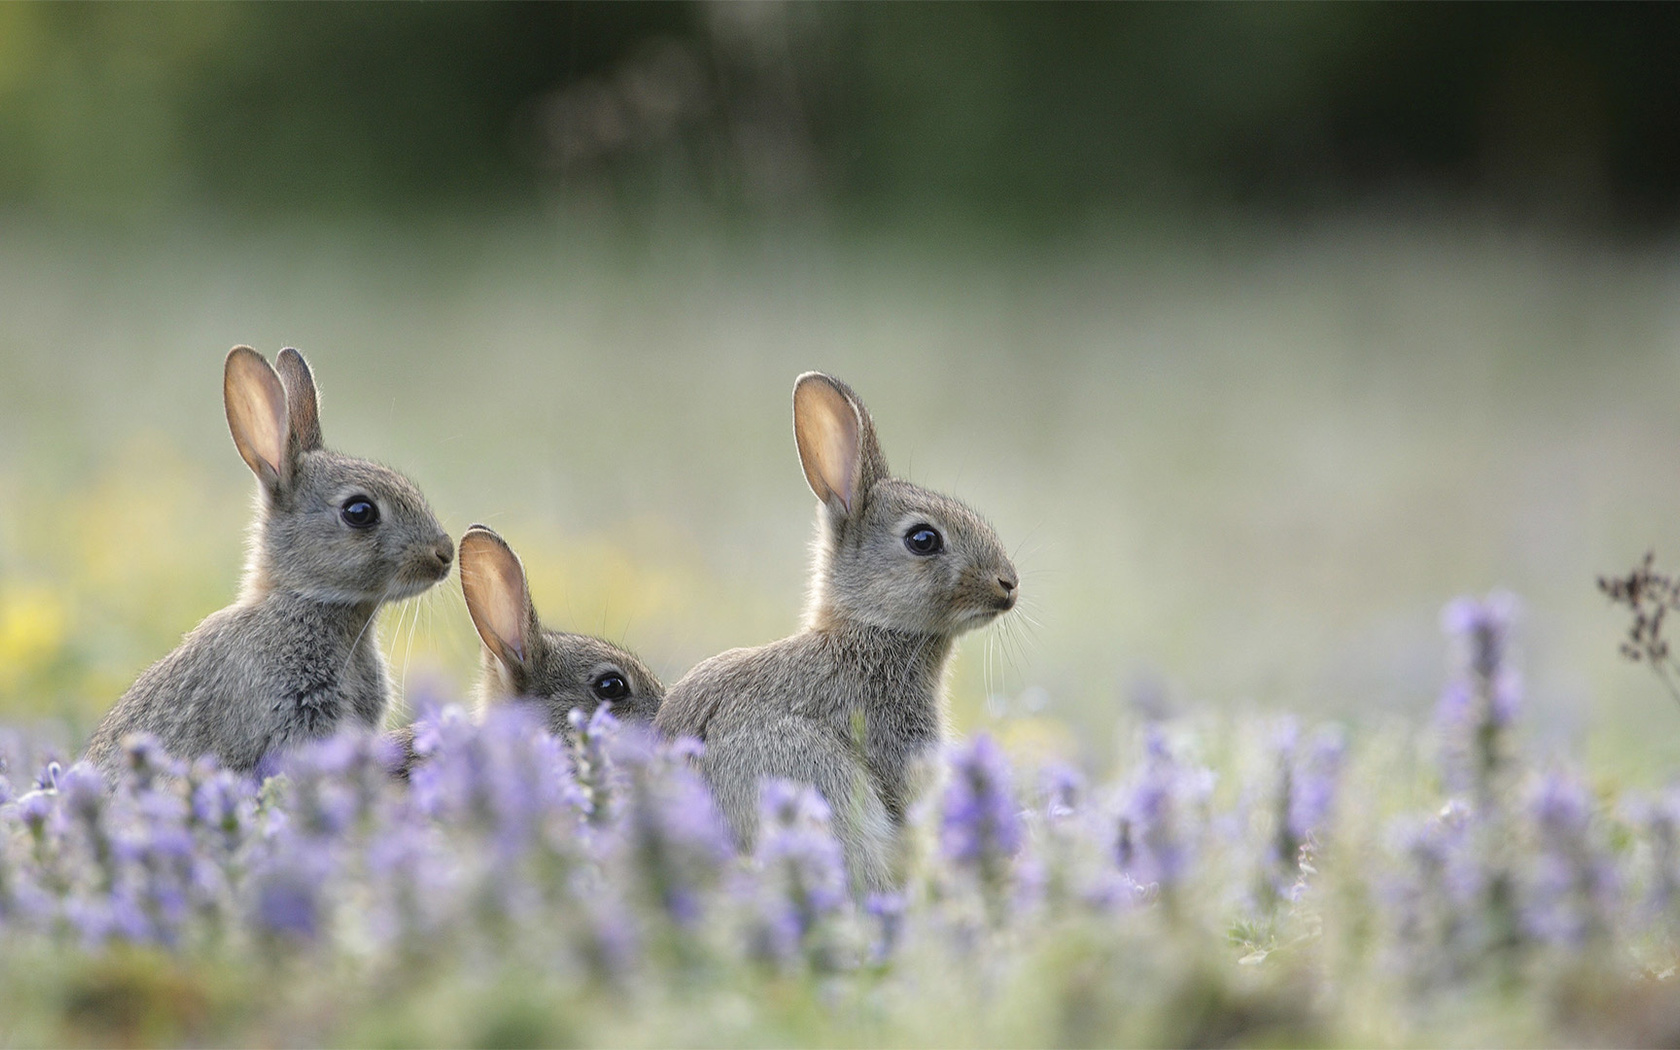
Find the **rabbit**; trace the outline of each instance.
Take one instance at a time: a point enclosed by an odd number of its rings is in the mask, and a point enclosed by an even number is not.
[[[419,595],[448,575],[455,547],[414,484],[391,469],[324,448],[314,382],[308,365],[296,349],[282,349],[274,367],[249,346],[235,346],[226,357],[223,392],[227,419],[235,445],[259,483],[242,588],[235,603],[209,616],[175,650],[143,672],[95,729],[86,757],[114,779],[126,735],[150,733],[166,751],[188,760],[210,752],[228,769],[251,774],[265,756],[354,724],[376,730],[385,715],[391,692],[385,659],[377,643],[374,621],[383,603]]]
[[[929,784],[929,762],[944,738],[942,702],[944,673],[956,638],[1012,609],[1019,596],[1018,575],[992,528],[964,504],[891,476],[867,410],[849,386],[820,372],[800,375],[792,393],[795,439],[806,478],[820,505],[807,607],[801,632],[761,647],[731,650],[703,661],[671,687],[655,723],[666,736],[697,738],[704,746],[697,763],[741,849],[753,848],[763,779],[780,778],[813,785],[826,799],[855,889],[882,890],[899,883],[905,817]]]
[[[550,731],[563,738],[571,736],[568,714],[576,708],[590,714],[605,701],[621,721],[652,725],[666,687],[635,655],[601,638],[545,629],[530,598],[526,575],[518,556],[497,533],[485,525],[471,525],[460,541],[459,572],[466,605],[483,644],[479,707],[521,698],[536,700],[543,708]],[[398,763],[392,772],[402,779],[420,759],[414,748],[413,725],[391,733]]]

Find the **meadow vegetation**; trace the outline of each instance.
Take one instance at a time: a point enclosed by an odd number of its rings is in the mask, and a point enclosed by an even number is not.
[[[556,239],[552,230],[286,231],[248,242],[214,229],[92,248],[14,228],[0,256],[0,720],[7,734],[0,1042],[264,1043],[1459,1043],[1671,1040],[1677,1024],[1664,1005],[1674,959],[1671,700],[1615,653],[1622,623],[1592,582],[1663,543],[1680,501],[1660,483],[1680,434],[1664,390],[1675,372],[1672,264],[1659,252],[1353,222],[1282,240],[1092,246],[1056,257],[917,255],[813,232],[756,242],[668,230],[637,246]],[[950,779],[918,816],[919,861],[902,897],[858,901],[843,891],[814,801],[783,794],[756,856],[731,857],[681,761],[599,725],[567,744],[532,735],[516,714],[478,728],[447,703],[467,696],[478,648],[453,582],[387,615],[382,630],[409,717],[433,720],[434,770],[408,788],[387,783],[368,741],[333,741],[258,784],[140,752],[128,787],[106,799],[72,765],[88,729],[136,674],[233,593],[251,493],[219,412],[219,360],[234,342],[303,346],[318,370],[332,443],[415,476],[453,534],[485,518],[520,548],[545,621],[625,641],[669,681],[705,655],[786,634],[797,614],[812,507],[787,434],[787,384],[803,368],[831,368],[865,395],[900,470],[976,505],[1018,551],[1027,616],[965,644],[952,677]],[[1447,660],[1435,622],[1444,597],[1504,584],[1524,597],[1515,635],[1500,602],[1454,606]]]
[[[1065,763],[1016,764],[984,733],[942,755],[943,785],[913,814],[914,873],[898,894],[852,895],[821,798],[790,783],[768,784],[757,848],[739,857],[688,760],[697,744],[661,744],[597,711],[558,740],[515,704],[475,723],[458,705],[427,705],[415,743],[427,757],[406,785],[392,780],[379,738],[340,736],[278,761],[257,780],[171,759],[136,739],[114,796],[97,773],[18,733],[4,737],[0,786],[0,998],[5,1043],[460,1045],[1065,1045],[1667,1043],[1680,1031],[1668,985],[1680,956],[1680,796],[1604,791],[1571,766],[1540,761],[1519,743],[1522,679],[1509,658],[1520,609],[1506,593],[1452,602],[1441,615],[1455,666],[1428,730],[1357,736],[1284,717],[1187,719],[1141,725],[1117,775],[1100,781]]]
[[[0,5],[0,1045],[1151,1045],[1672,1044],[1680,1040],[1680,802],[1672,652],[1680,371],[1678,7],[1651,6],[551,4]],[[819,799],[775,784],[752,855],[732,852],[679,744],[674,750],[599,716],[554,739],[518,710],[468,711],[480,650],[454,580],[385,614],[380,638],[427,762],[403,785],[376,739],[337,737],[243,778],[136,741],[114,794],[75,760],[95,723],[139,673],[235,593],[252,490],[221,413],[221,358],[233,344],[302,348],[317,370],[330,446],[392,464],[415,479],[453,537],[482,520],[521,551],[545,623],[622,642],[670,683],[707,656],[789,634],[803,590],[813,507],[788,434],[788,386],[809,368],[841,376],[868,402],[896,474],[963,499],[990,519],[1022,574],[1018,609],[965,641],[951,664],[944,780],[913,814],[908,881],[886,897],[850,893]]]

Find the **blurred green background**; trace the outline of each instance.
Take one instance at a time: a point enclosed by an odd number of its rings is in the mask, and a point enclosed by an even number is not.
[[[1144,711],[1276,706],[1358,721],[1426,713],[1444,674],[1436,611],[1451,595],[1508,586],[1525,600],[1524,651],[1535,734],[1618,778],[1659,780],[1680,763],[1680,709],[1615,651],[1623,623],[1594,590],[1593,576],[1680,551],[1680,352],[1680,7],[1649,5],[1317,5],[277,4],[0,5],[0,719],[55,718],[84,733],[138,671],[234,592],[251,490],[219,405],[221,357],[230,345],[299,346],[316,366],[328,442],[410,472],[455,534],[477,519],[498,526],[529,563],[537,605],[551,623],[623,639],[671,680],[711,652],[785,635],[797,623],[813,507],[788,432],[791,379],[809,367],[841,374],[867,399],[897,470],[967,500],[992,519],[1024,571],[1025,613],[965,642],[953,678],[953,721],[1105,762],[1120,724]],[[477,646],[453,581],[384,619],[398,679],[456,689],[472,680]]]

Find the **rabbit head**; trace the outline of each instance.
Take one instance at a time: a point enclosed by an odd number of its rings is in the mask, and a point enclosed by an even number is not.
[[[1018,597],[1018,575],[992,528],[965,504],[891,476],[866,408],[846,383],[812,371],[799,377],[794,390],[794,431],[805,475],[821,505],[807,626],[818,627],[839,621],[914,633],[954,636],[983,625],[1012,608]]]
[[[335,453],[323,447],[315,385],[308,365],[297,349],[282,349],[273,368],[259,353],[244,345],[229,352],[224,371],[224,398],[229,427],[240,454],[259,481],[259,511],[254,525],[246,581],[247,595],[284,589],[329,604],[377,604],[420,594],[449,574],[454,547],[417,488],[399,473],[371,462]]]
[[[566,715],[575,707],[591,713],[603,702],[611,702],[613,712],[623,720],[652,722],[666,688],[635,656],[602,638],[544,629],[532,603],[523,566],[516,554],[496,532],[482,525],[472,525],[460,542],[460,577],[469,612],[484,645],[485,699],[490,702],[513,697],[533,698],[545,708],[551,730],[560,735],[570,733]]]

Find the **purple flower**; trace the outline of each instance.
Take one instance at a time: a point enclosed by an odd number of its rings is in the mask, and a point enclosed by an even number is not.
[[[71,812],[85,820],[95,820],[104,807],[105,799],[105,783],[101,774],[91,766],[84,763],[77,763],[57,779],[58,790]]]
[[[950,780],[945,792],[941,824],[942,853],[957,866],[978,871],[988,880],[1002,876],[1005,867],[1021,848],[1022,832],[1020,813],[1012,794],[1010,765],[990,735],[981,733],[968,747],[959,749],[952,758]]]
[[[582,804],[591,824],[599,826],[610,820],[613,791],[613,763],[609,755],[609,743],[619,736],[619,722],[610,714],[611,703],[602,703],[593,713],[586,716],[580,708],[568,712],[568,724],[571,730],[570,744],[575,778],[580,790]]]
[[[323,921],[323,906],[320,887],[312,872],[299,867],[277,866],[257,875],[253,918],[260,929],[273,934],[311,940],[317,935]]]
[[[762,787],[760,829],[754,857],[760,877],[748,889],[755,905],[757,955],[777,962],[790,963],[802,949],[808,949],[811,960],[821,968],[831,967],[835,960],[818,942],[826,924],[839,914],[848,899],[845,867],[841,848],[830,829],[830,809],[815,788],[783,780],[767,780]]]
[[[706,891],[720,880],[724,864],[735,856],[734,844],[708,790],[687,764],[674,762],[668,756],[656,755],[648,762],[628,766],[628,797],[613,830],[617,863],[631,867],[631,881],[641,885],[644,895],[679,925],[693,925],[702,915]]]
[[[897,893],[869,894],[864,903],[864,910],[875,922],[874,934],[870,941],[869,957],[872,962],[878,965],[890,959],[897,949],[901,939],[907,902],[902,894]]]
[[[1250,903],[1263,913],[1285,900],[1298,900],[1313,869],[1306,859],[1315,847],[1315,834],[1332,810],[1344,747],[1340,733],[1329,727],[1321,728],[1304,748],[1294,718],[1284,718],[1273,731],[1272,756],[1275,773],[1267,822],[1272,828],[1261,851],[1259,880]],[[1228,818],[1217,823],[1229,837],[1240,838],[1242,821]]]
[[[1460,597],[1448,603],[1442,610],[1441,624],[1444,634],[1467,642],[1472,671],[1483,676],[1491,676],[1503,665],[1505,652],[1512,630],[1521,614],[1520,602],[1509,591],[1493,591],[1484,599]]]
[[[1586,788],[1571,776],[1555,771],[1539,779],[1529,804],[1540,843],[1528,875],[1529,893],[1523,912],[1527,927],[1538,939],[1579,949],[1608,935],[1618,884],[1615,868],[1606,847],[1598,841],[1593,822],[1595,806]]]
[[[189,778],[192,819],[199,825],[217,834],[224,848],[233,848],[248,828],[254,813],[255,795],[249,780],[220,768],[212,758],[195,763]]]
[[[445,830],[412,808],[391,813],[364,848],[367,873],[380,890],[371,902],[370,927],[382,942],[389,944],[405,940],[422,945],[451,919],[465,893],[470,869],[454,851]],[[525,874],[498,871],[497,875]]]
[[[185,771],[183,764],[169,756],[155,738],[149,734],[137,733],[124,738],[122,777],[129,782],[131,791],[148,790],[159,777],[180,777]]]
[[[58,787],[58,779],[62,770],[61,765],[57,760],[49,761],[44,765],[41,773],[36,779],[35,788],[41,790],[56,791]]]
[[[1335,727],[1326,726],[1316,731],[1303,754],[1298,752],[1293,755],[1290,802],[1286,820],[1293,836],[1300,841],[1306,841],[1317,833],[1330,819],[1333,813],[1346,752],[1345,735]]]
[[[1158,893],[1169,894],[1188,876],[1199,832],[1196,817],[1212,789],[1213,777],[1209,770],[1181,764],[1172,754],[1160,726],[1151,725],[1146,732],[1146,753],[1143,766],[1123,799],[1115,825],[1113,852],[1117,866],[1140,886],[1155,886]]]
[[[572,773],[563,745],[547,731],[543,719],[527,704],[497,704],[486,712],[483,725],[474,725],[459,708],[446,709],[431,725],[433,757],[412,773],[412,793],[420,810],[434,817],[468,822],[491,835],[498,854],[510,858],[519,855],[538,833],[545,819],[584,811],[585,799]]]
[[[1075,815],[1083,804],[1086,787],[1085,777],[1077,767],[1063,763],[1052,762],[1041,768],[1038,776],[1039,792],[1045,816],[1052,822],[1064,820]]]
[[[1442,628],[1454,644],[1455,671],[1444,689],[1437,710],[1437,722],[1443,737],[1443,774],[1450,790],[1474,792],[1478,806],[1498,805],[1512,755],[1507,735],[1522,701],[1521,676],[1510,660],[1511,641],[1520,609],[1515,597],[1506,592],[1494,592],[1485,599],[1462,597],[1450,602],[1441,613]]]
[[[1379,879],[1387,916],[1392,925],[1398,948],[1397,962],[1423,985],[1453,979],[1477,961],[1483,940],[1476,903],[1485,896],[1486,874],[1473,849],[1472,829],[1467,809],[1452,803],[1436,816],[1403,819],[1389,829],[1397,864]]]
[[[1642,828],[1651,847],[1651,867],[1642,910],[1643,918],[1666,924],[1673,920],[1675,909],[1680,906],[1680,792],[1673,787],[1652,799],[1636,799],[1629,805],[1631,820]]]
[[[20,818],[37,839],[44,834],[46,821],[56,808],[57,796],[53,791],[37,789],[22,795],[17,803],[17,811]]]

